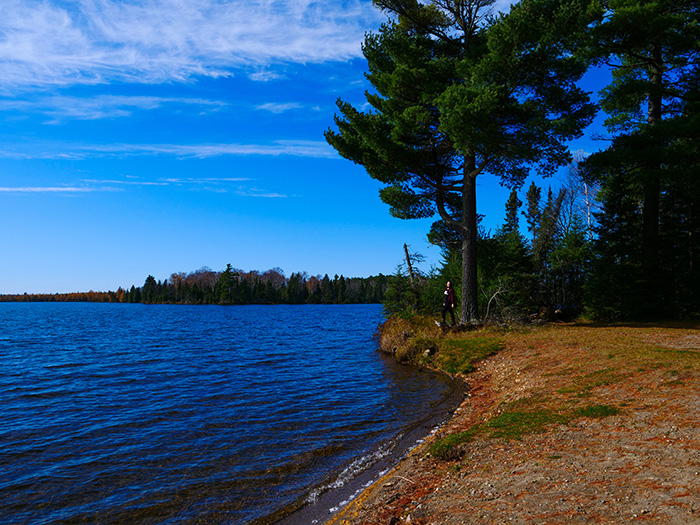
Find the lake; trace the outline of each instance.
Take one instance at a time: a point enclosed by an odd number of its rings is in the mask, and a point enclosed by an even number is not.
[[[5,523],[270,523],[284,518],[291,523],[320,523],[396,460],[446,417],[459,396],[459,386],[447,377],[398,365],[378,351],[373,335],[383,318],[380,305],[189,306],[81,303],[0,303],[0,522]]]

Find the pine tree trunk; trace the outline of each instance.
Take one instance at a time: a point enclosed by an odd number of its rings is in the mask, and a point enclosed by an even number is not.
[[[477,222],[476,199],[476,182],[473,176],[475,162],[473,156],[465,156],[465,162],[463,186],[463,220],[462,243],[462,277],[461,310],[460,323],[465,324],[478,322],[479,317],[478,312],[477,265]]]
[[[659,229],[660,207],[660,180],[661,164],[653,161],[646,169],[644,185],[644,193],[642,239],[642,262],[646,287],[646,299],[647,307],[652,311],[658,306],[659,294]],[[650,65],[649,79],[650,83],[647,123],[650,127],[655,125],[662,120],[663,60],[660,46],[654,46],[652,51],[653,61]]]

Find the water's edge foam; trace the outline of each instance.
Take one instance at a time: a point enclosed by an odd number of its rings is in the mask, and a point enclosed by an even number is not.
[[[420,420],[411,422],[400,432],[371,451],[347,464],[341,472],[337,473],[309,491],[305,496],[268,516],[255,521],[250,525],[267,525],[271,524],[284,525],[320,525],[344,508],[398,464],[426,439],[449,421],[464,399],[466,392],[466,383],[462,378],[451,378],[451,389],[441,402],[435,406],[432,412]],[[440,372],[426,371],[426,373],[442,374]]]

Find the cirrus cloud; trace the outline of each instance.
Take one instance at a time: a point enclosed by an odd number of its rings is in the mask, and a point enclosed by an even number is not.
[[[8,144],[4,149],[0,149],[0,158],[25,160],[44,159],[83,160],[89,158],[124,158],[138,156],[170,156],[178,158],[196,158],[201,159],[222,156],[287,156],[313,158],[337,158],[337,154],[325,141],[303,140],[279,140],[267,143],[258,143],[172,144],[131,144],[127,143],[105,144],[81,144],[47,143],[36,144],[18,143],[12,148]]]
[[[347,60],[360,56],[360,44],[366,31],[377,27],[383,17],[368,0],[238,0],[232,3],[213,0],[157,0],[118,2],[113,0],[77,0],[69,3],[56,0],[4,0],[0,27],[0,83],[8,87],[105,83],[113,81],[151,83],[186,80],[196,76],[221,77],[242,70],[261,79],[270,74],[268,67],[278,64]]]
[[[96,120],[108,118],[130,117],[135,111],[154,110],[170,106],[184,107],[188,106],[209,112],[217,111],[227,105],[223,102],[198,98],[146,96],[128,96],[101,95],[93,97],[52,96],[31,99],[12,98],[0,98],[0,111],[9,113],[13,112],[23,114],[32,113],[44,115],[52,118],[48,123],[54,124],[69,120]]]
[[[288,195],[263,189],[253,186],[240,184],[251,182],[255,180],[247,177],[215,177],[193,178],[157,178],[153,180],[147,180],[137,177],[126,177],[122,179],[84,179],[73,185],[39,186],[10,186],[0,187],[0,194],[59,194],[72,196],[86,193],[123,191],[129,187],[174,188],[194,191],[231,194],[242,197],[273,198],[287,198]]]

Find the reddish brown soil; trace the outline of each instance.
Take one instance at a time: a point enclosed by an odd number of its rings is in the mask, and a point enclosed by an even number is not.
[[[627,327],[558,326],[503,336],[507,348],[479,364],[477,371],[468,376],[469,394],[450,422],[328,523],[388,525],[401,523],[442,525],[476,523],[617,523],[640,522],[672,524],[700,523],[700,331],[697,326]],[[554,425],[541,432],[510,440],[481,436],[463,446],[463,457],[457,461],[443,461],[429,456],[429,445],[444,435],[461,432],[514,406],[559,411],[582,405],[601,404],[618,408],[620,413],[599,419],[577,418],[565,425]]]

